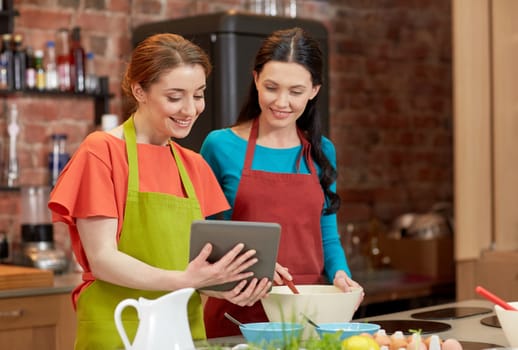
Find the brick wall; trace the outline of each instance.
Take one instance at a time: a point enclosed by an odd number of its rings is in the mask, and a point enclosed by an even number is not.
[[[331,138],[336,143],[339,169],[338,190],[344,200],[339,214],[340,230],[343,234],[345,223],[355,223],[358,232],[367,232],[374,218],[387,225],[398,215],[407,212],[423,212],[439,201],[452,201],[453,191],[452,159],[451,52],[451,17],[449,0],[302,0],[302,16],[323,21],[329,30],[330,44],[330,116]],[[20,15],[15,21],[15,31],[24,35],[26,45],[41,49],[59,27],[81,26],[83,47],[95,53],[96,73],[110,77],[110,90],[115,96],[110,103],[112,112],[121,114],[119,84],[130,49],[131,28],[146,22],[191,15],[197,12],[211,12],[240,7],[240,0],[13,0]],[[2,97],[4,107],[14,101],[18,102],[22,127],[20,149],[23,184],[41,184],[47,182],[46,157],[50,134],[66,130],[71,153],[93,127],[93,102],[85,98]],[[0,193],[0,230],[18,231],[18,199],[17,193]],[[1,131],[5,130],[4,117],[0,121]]]

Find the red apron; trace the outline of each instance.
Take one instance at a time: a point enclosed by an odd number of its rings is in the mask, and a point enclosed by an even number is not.
[[[307,284],[322,283],[324,263],[320,221],[324,203],[324,196],[315,167],[310,155],[310,144],[298,129],[298,134],[302,144],[302,150],[297,162],[297,172],[303,155],[311,174],[287,173],[276,173],[251,169],[258,132],[258,119],[254,119],[247,147],[245,160],[233,210],[232,220],[251,221],[278,222],[282,228],[279,250],[277,261],[283,266],[288,268],[296,284]],[[263,322],[268,320],[260,301],[250,307],[241,307],[222,299],[208,298],[204,311],[207,338],[240,335],[239,328],[223,316],[227,312],[242,322]]]

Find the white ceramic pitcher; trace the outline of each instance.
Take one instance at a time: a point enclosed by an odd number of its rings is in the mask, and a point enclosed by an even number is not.
[[[152,300],[141,297],[137,300],[132,298],[123,300],[118,304],[114,312],[115,324],[126,350],[188,350],[195,349],[193,342],[188,320],[187,309],[187,303],[194,290],[193,288],[185,288],[164,295],[156,299]],[[133,343],[130,343],[121,319],[121,314],[124,308],[129,306],[134,307],[137,311],[139,323]]]

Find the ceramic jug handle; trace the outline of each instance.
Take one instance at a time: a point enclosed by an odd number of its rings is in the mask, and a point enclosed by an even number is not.
[[[121,317],[122,312],[125,307],[130,306],[134,307],[138,313],[139,309],[139,304],[137,300],[133,299],[125,299],[120,302],[117,306],[114,313],[115,322],[117,330],[121,338],[123,343],[126,350],[131,350],[132,346],[130,343],[123,325]]]

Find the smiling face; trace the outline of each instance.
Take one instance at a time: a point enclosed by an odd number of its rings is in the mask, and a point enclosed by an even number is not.
[[[195,64],[193,65],[181,65],[162,74],[156,83],[151,84],[146,92],[138,83],[132,87],[134,95],[138,103],[135,119],[139,121],[137,129],[137,136],[141,141],[153,144],[165,144],[169,138],[181,139],[187,136],[198,117],[203,111],[205,107],[204,93],[206,86],[206,76],[202,65]]]
[[[291,125],[295,125],[296,121],[303,113],[309,100],[314,98],[318,92],[320,86],[313,86],[310,72],[301,65],[293,62],[287,62],[271,61],[266,63],[260,73],[254,72],[254,79],[258,94],[259,104],[261,111],[260,119],[261,118],[273,127],[285,127]]]

